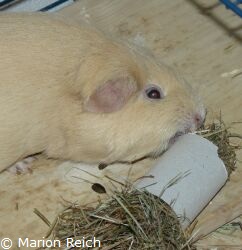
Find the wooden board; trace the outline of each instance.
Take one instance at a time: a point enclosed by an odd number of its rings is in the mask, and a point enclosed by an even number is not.
[[[232,126],[232,130],[242,134],[242,124],[233,122],[242,122],[242,65],[242,20],[222,6],[216,5],[218,1],[178,0],[169,1],[151,0],[124,0],[120,1],[106,0],[78,0],[75,4],[60,11],[61,15],[79,21],[85,21],[113,35],[139,44],[149,48],[165,62],[176,67],[193,86],[199,91],[208,109],[208,120],[221,113],[225,122]],[[32,239],[41,239],[49,229],[33,212],[33,208],[38,208],[51,222],[67,202],[76,202],[86,204],[102,198],[107,198],[107,195],[98,195],[91,190],[91,185],[80,178],[87,179],[92,182],[98,182],[108,186],[106,174],[115,178],[119,176],[127,176],[130,167],[117,165],[108,168],[103,171],[98,171],[96,167],[83,167],[98,176],[97,180],[79,169],[80,165],[74,166],[68,162],[57,167],[58,163],[42,159],[36,163],[36,168],[32,175],[14,176],[6,172],[0,175],[0,238],[9,237],[15,240],[19,237],[28,237]],[[199,217],[195,230],[199,229],[199,235],[205,234],[229,220],[242,214],[242,166],[239,162],[237,171],[233,174],[230,181],[220,192]],[[242,249],[242,232],[237,229],[230,235],[218,232],[212,234],[197,242],[200,249],[211,249],[219,245],[219,249]],[[145,161],[132,167],[129,178],[134,179],[145,173],[154,161]],[[238,158],[242,160],[242,151],[238,152]],[[204,10],[204,6],[214,6],[212,8]],[[81,177],[73,180],[72,175]]]

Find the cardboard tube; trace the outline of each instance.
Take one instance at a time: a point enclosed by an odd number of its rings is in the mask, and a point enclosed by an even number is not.
[[[138,188],[144,188],[149,192],[157,196],[159,196],[166,202],[171,205],[173,209],[181,221],[183,228],[186,228],[196,217],[222,187],[225,183],[228,177],[228,174],[224,164],[217,154],[217,147],[212,143],[203,137],[193,134],[188,134],[179,137],[173,145],[162,155],[157,163],[147,174],[147,176],[153,175],[155,178],[144,178],[139,181],[136,186]]]

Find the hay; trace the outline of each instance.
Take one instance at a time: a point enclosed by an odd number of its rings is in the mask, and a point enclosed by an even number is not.
[[[71,237],[76,240],[89,239],[95,238],[101,241],[101,250],[109,250],[113,249],[118,250],[139,249],[160,250],[191,249],[184,232],[181,228],[179,221],[176,215],[166,203],[153,195],[147,192],[136,190],[129,191],[126,189],[120,192],[116,191],[113,194],[111,199],[104,203],[100,203],[96,208],[84,208],[74,205],[68,208],[58,216],[58,221],[55,225],[52,234],[52,238],[61,240],[63,246],[67,238]],[[79,249],[88,249],[86,246]]]
[[[47,219],[38,211],[34,211],[50,228],[46,237],[51,236],[52,239],[57,239],[61,240],[64,246],[66,238],[72,238],[75,240],[91,239],[94,237],[101,241],[101,248],[93,248],[91,249],[113,250],[124,250],[139,249],[143,250],[147,249],[151,250],[196,249],[188,243],[190,235],[186,235],[182,229],[178,218],[169,205],[160,199],[147,192],[124,186],[122,191],[114,191],[110,199],[104,203],[99,203],[96,208],[82,207],[74,204],[59,214],[51,225]],[[230,134],[224,123],[220,120],[204,127],[196,133],[208,139],[218,146],[218,153],[225,164],[229,174],[235,169],[236,158],[235,149],[239,147],[231,145],[228,137],[235,136]],[[97,192],[102,193],[106,192],[105,188],[98,183],[94,183],[91,188]],[[80,248],[65,248],[68,249],[89,249],[83,246]]]
[[[198,134],[209,140],[215,144],[218,148],[218,154],[220,158],[221,158],[225,165],[229,175],[235,170],[236,166],[236,149],[242,148],[238,145],[232,145],[230,141],[231,136],[232,137],[237,137],[241,139],[241,135],[234,134],[229,132],[229,130],[221,119],[217,120],[212,123],[207,125],[205,125],[196,133]]]

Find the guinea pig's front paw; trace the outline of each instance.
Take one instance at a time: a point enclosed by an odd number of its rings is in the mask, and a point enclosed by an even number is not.
[[[7,171],[17,175],[29,173],[31,173],[33,172],[32,168],[32,164],[33,162],[36,158],[32,156],[28,157],[27,157],[21,161],[17,162],[13,165],[8,168]]]

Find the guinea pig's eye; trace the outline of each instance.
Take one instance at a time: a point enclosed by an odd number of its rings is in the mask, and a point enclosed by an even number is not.
[[[162,99],[164,96],[160,88],[153,86],[149,87],[145,90],[146,97],[150,99]]]

